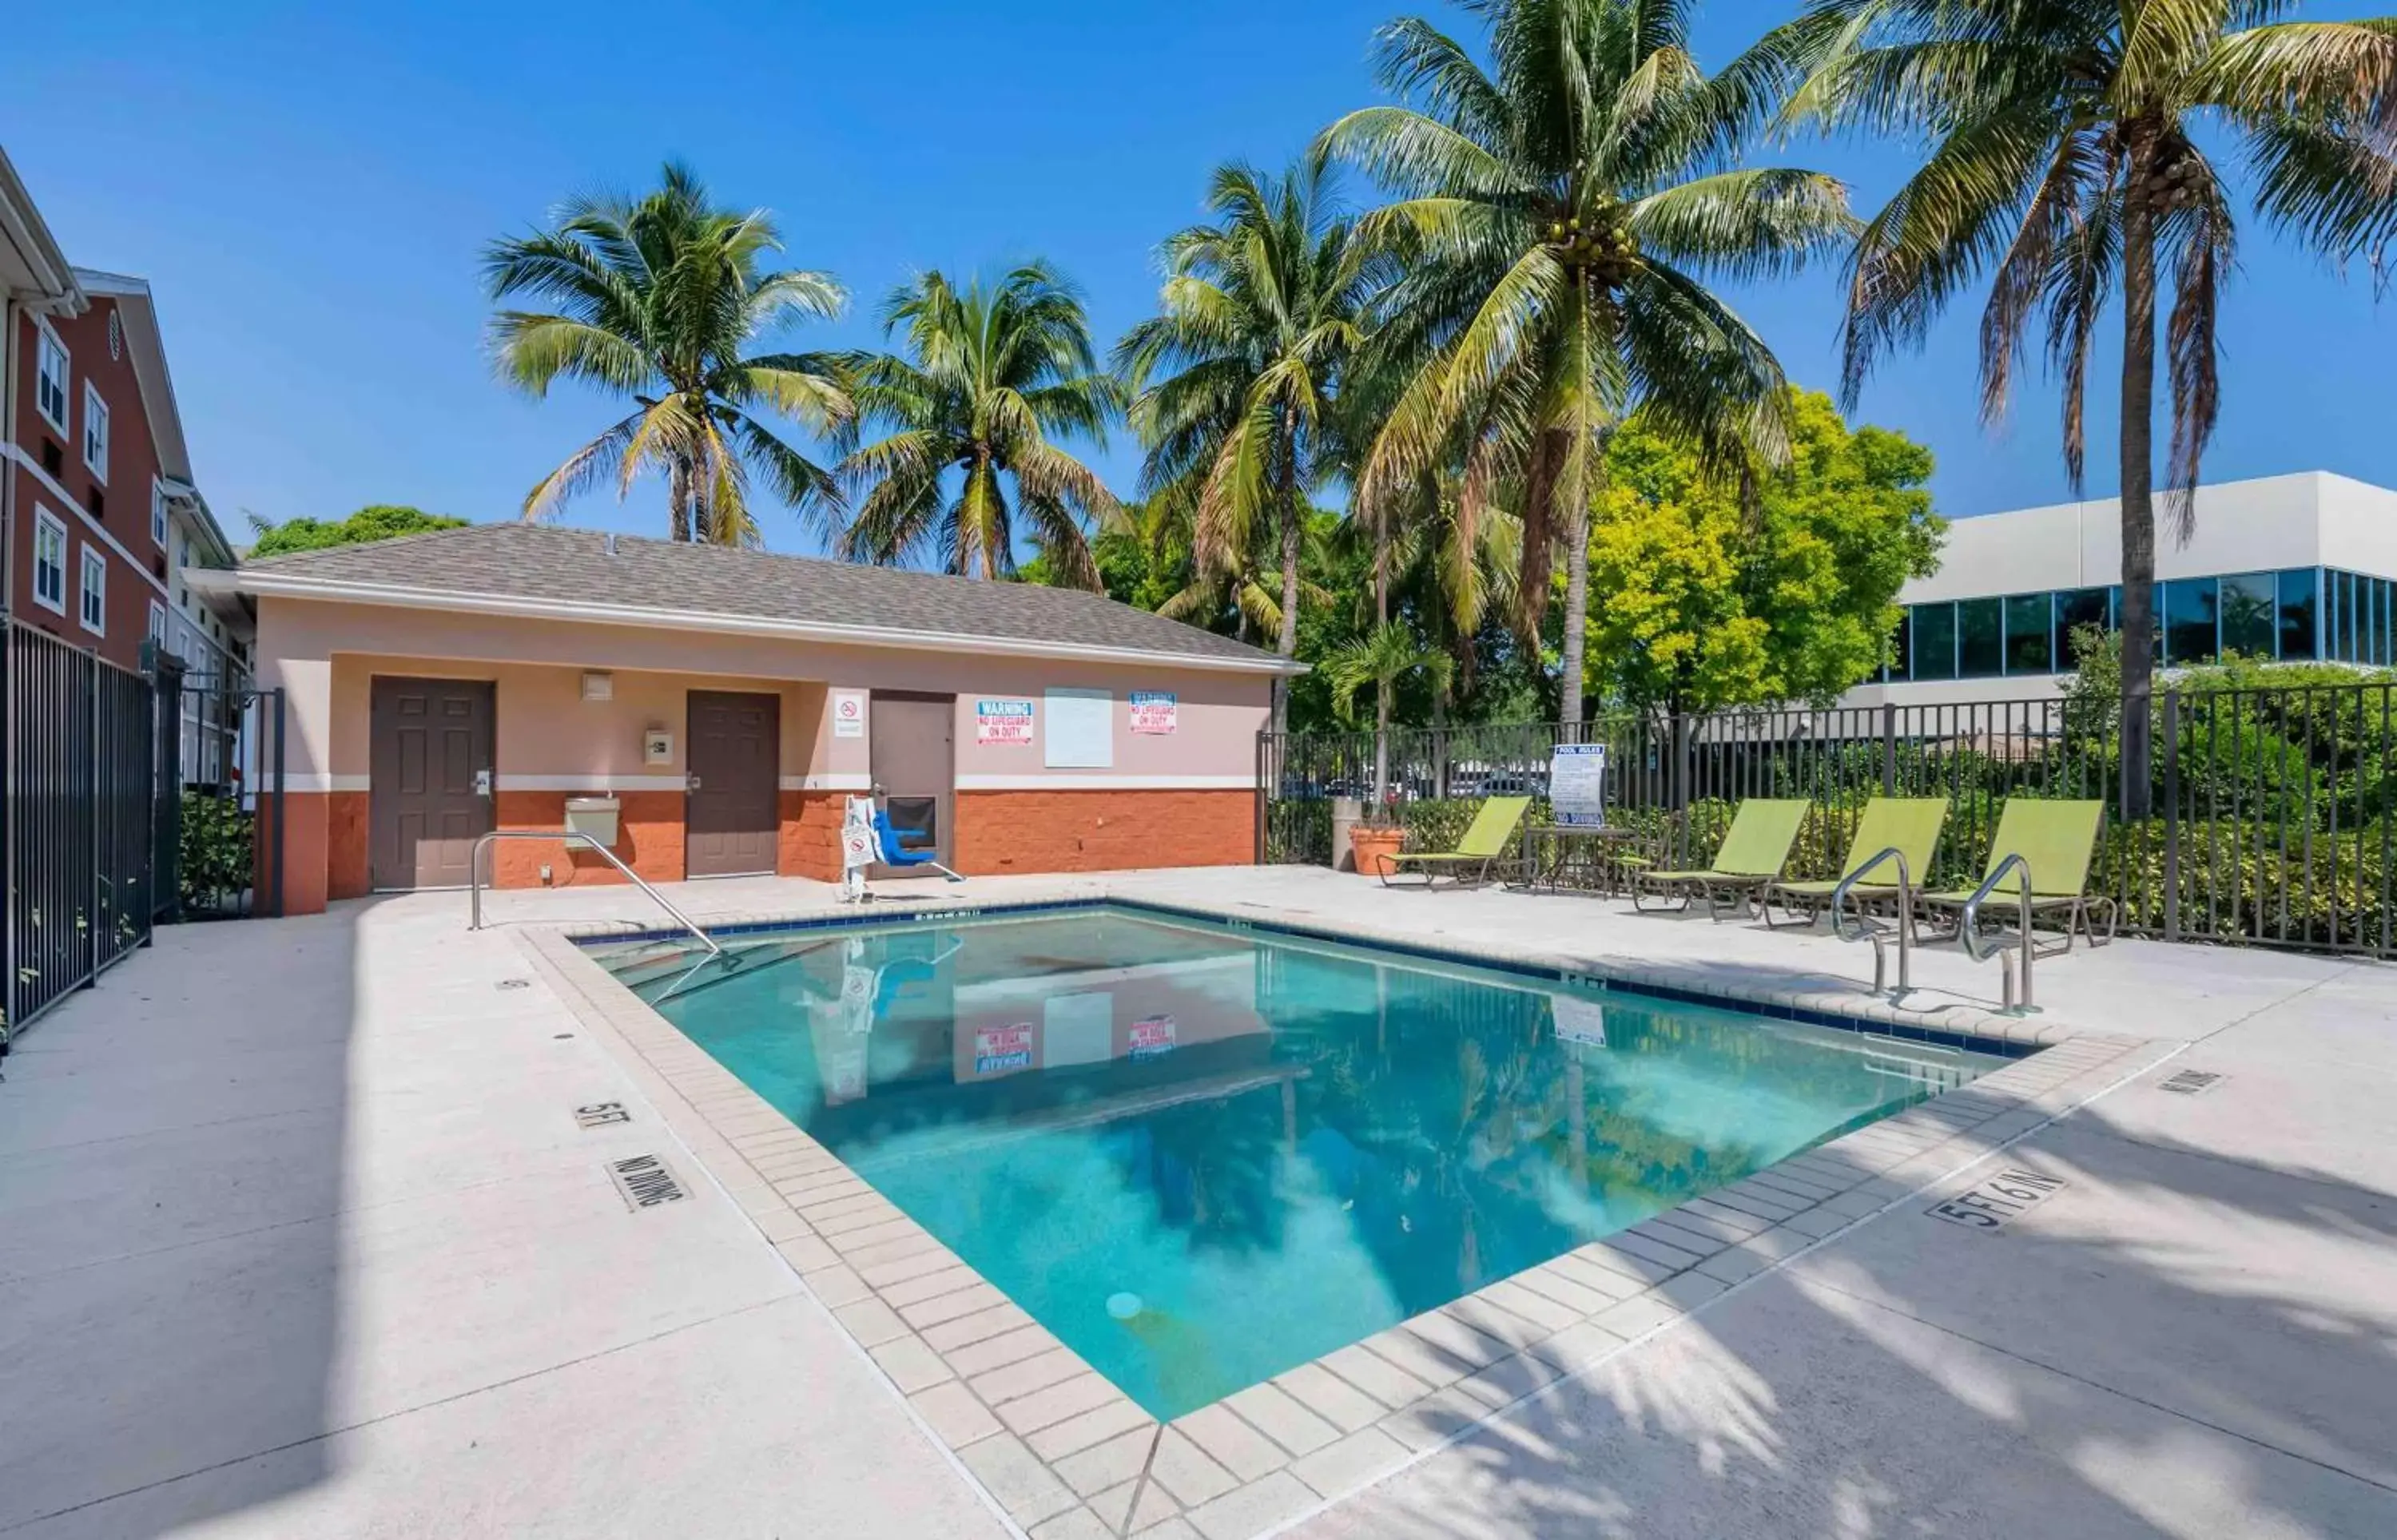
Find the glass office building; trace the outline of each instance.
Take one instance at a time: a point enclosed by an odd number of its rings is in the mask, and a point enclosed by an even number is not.
[[[2226,653],[2284,661],[2326,660],[2373,666],[2397,666],[2397,581],[2331,568],[2314,567],[2167,579],[2154,584],[2159,661],[2168,668],[2217,662]],[[1895,639],[1895,663],[1881,675],[1883,683],[1916,683],[2056,674],[2072,670],[2071,633],[2084,625],[2112,630],[2119,626],[2120,585],[1950,600],[1907,605]]]

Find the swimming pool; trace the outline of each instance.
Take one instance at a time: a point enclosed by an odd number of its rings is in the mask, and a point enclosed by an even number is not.
[[[1997,1056],[1274,931],[1105,905],[728,936],[730,961],[692,968],[686,954],[636,944],[593,949],[618,978],[1154,1415],[1171,1419],[2002,1067]]]

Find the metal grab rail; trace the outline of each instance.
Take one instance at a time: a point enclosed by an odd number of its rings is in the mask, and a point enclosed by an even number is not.
[[[1898,872],[1895,930],[1897,934],[1898,982],[1892,999],[1910,991],[1911,914],[1913,904],[1913,885],[1908,864],[1900,847],[1886,847],[1837,882],[1830,897],[1833,936],[1842,940],[1869,939],[1873,945],[1875,968],[1872,994],[1882,994],[1887,971],[1883,937],[1886,928],[1860,914],[1856,916],[1857,936],[1850,936],[1841,929],[1841,918],[1851,890],[1883,863],[1895,861]]]
[[[470,854],[470,930],[482,929],[480,896],[482,890],[481,874],[484,851],[492,841],[508,838],[535,839],[556,842],[580,843],[597,852],[716,957],[724,955],[722,947],[655,888],[591,835],[575,830],[505,830],[489,831],[478,838]]]
[[[2028,863],[2019,853],[2009,853],[1991,871],[1962,907],[1958,936],[1965,952],[1978,962],[2014,947],[2020,953],[2020,985],[2017,1003],[2015,971],[2002,970],[2003,1009],[2034,1010],[2032,967],[2037,949],[2033,943],[2031,875]],[[2015,938],[1984,941],[1978,933],[1979,911],[1985,899],[1991,896],[2010,870],[2019,878],[2019,934]]]

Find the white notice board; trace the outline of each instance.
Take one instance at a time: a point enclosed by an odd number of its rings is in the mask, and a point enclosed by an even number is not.
[[[1045,766],[1056,768],[1106,768],[1112,766],[1113,697],[1110,691],[1051,687],[1045,697],[1047,725],[1044,737]]]
[[[1603,788],[1607,761],[1607,745],[1601,744],[1559,744],[1554,746],[1550,770],[1549,797],[1553,820],[1557,825],[1597,828],[1604,825]]]

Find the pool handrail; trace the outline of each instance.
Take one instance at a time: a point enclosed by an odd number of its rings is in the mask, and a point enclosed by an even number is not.
[[[2003,1010],[2034,1010],[2032,968],[2037,949],[2032,943],[2033,896],[2030,865],[2019,852],[2007,854],[1991,870],[1962,906],[1958,935],[1964,951],[1978,962],[2012,948],[2020,952],[2018,1002],[2015,971],[2002,967]],[[1978,930],[1980,909],[2010,871],[2018,877],[2019,929],[2015,937],[1983,938]]]
[[[481,873],[484,850],[492,841],[509,838],[532,839],[585,844],[608,861],[716,956],[724,956],[723,949],[709,935],[595,837],[580,830],[495,830],[479,836],[470,853],[470,931],[482,929]]]
[[[1856,936],[1844,933],[1841,923],[1851,890],[1884,862],[1894,862],[1897,869],[1895,923],[1898,957],[1898,983],[1890,997],[1894,1000],[1910,991],[1911,914],[1913,904],[1913,883],[1906,853],[1900,846],[1888,846],[1842,877],[1833,889],[1830,906],[1833,936],[1841,940],[1869,939],[1873,945],[1875,971],[1871,992],[1877,996],[1883,992],[1886,975],[1886,960],[1882,937],[1886,927],[1859,913],[1856,917]]]

